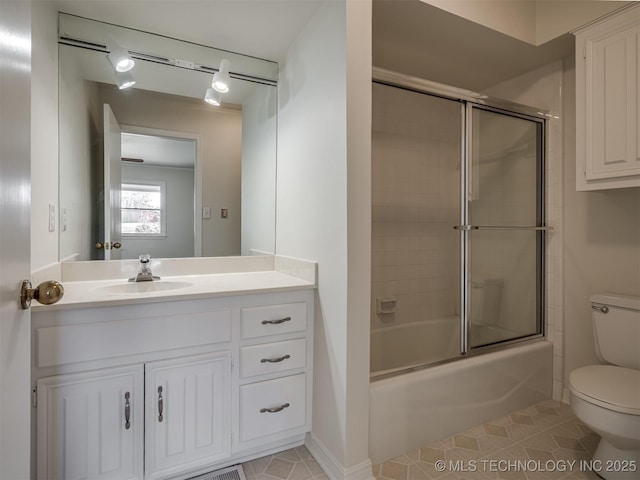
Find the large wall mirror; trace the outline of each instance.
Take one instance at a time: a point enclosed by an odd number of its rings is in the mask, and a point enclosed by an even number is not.
[[[276,63],[62,13],[59,17],[59,149],[60,261],[130,259],[146,252],[155,258],[272,254],[275,249],[276,131],[278,67]],[[229,74],[227,93],[221,93],[211,89],[214,74]],[[134,68],[119,72],[117,52],[130,56]]]

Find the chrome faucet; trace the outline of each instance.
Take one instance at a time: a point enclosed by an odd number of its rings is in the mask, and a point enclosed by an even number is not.
[[[129,278],[129,282],[142,282],[149,281],[160,280],[160,276],[154,276],[150,268],[150,264],[151,258],[149,254],[144,254],[139,256],[140,268],[139,273],[135,277]]]

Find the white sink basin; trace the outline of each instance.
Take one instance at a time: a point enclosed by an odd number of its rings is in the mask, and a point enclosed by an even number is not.
[[[163,281],[132,282],[103,286],[96,289],[111,294],[130,294],[149,293],[186,288],[192,286],[194,283],[175,281]]]

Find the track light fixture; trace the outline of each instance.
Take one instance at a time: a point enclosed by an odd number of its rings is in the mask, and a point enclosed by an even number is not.
[[[220,63],[219,71],[214,74],[212,82],[212,88],[216,91],[222,93],[227,93],[229,90],[230,81],[229,72],[229,68],[230,62],[226,59],[222,59]]]
[[[211,87],[209,87],[206,91],[205,97],[205,101],[211,105],[216,106],[220,106],[221,102],[222,95],[221,93],[216,91]]]
[[[136,82],[131,72],[129,71],[121,72],[115,71],[115,77],[116,83],[119,89],[122,90],[126,89],[134,85]]]
[[[110,52],[107,57],[114,68],[118,72],[126,72],[132,69],[135,63],[131,57],[128,51],[118,45],[113,41],[109,46]]]

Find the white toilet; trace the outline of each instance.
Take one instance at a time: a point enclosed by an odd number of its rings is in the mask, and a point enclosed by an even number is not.
[[[572,371],[569,377],[571,406],[576,416],[602,438],[594,454],[592,463],[598,466],[598,474],[608,480],[635,480],[640,478],[640,297],[603,294],[591,296],[594,334],[597,354],[607,364],[586,366]]]

